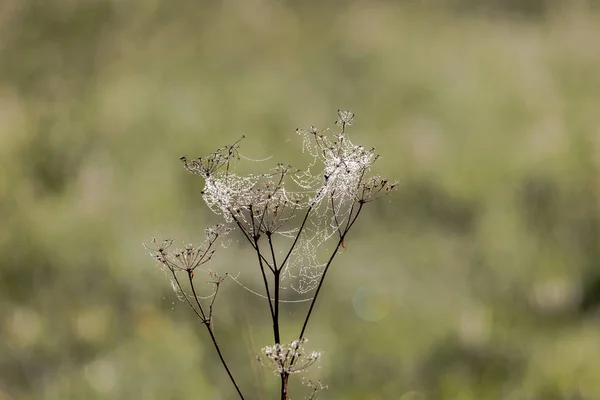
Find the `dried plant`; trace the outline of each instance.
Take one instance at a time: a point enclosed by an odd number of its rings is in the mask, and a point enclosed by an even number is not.
[[[189,245],[180,250],[171,250],[173,240],[166,240],[160,243],[153,239],[146,247],[151,255],[171,276],[173,288],[181,299],[187,303],[205,326],[221,361],[240,398],[245,399],[222,353],[215,335],[213,323],[213,307],[220,285],[225,278],[204,267],[212,258],[219,240],[236,228],[253,249],[263,285],[263,296],[267,302],[273,329],[273,345],[266,346],[258,358],[262,364],[271,368],[280,379],[280,400],[289,399],[288,384],[290,375],[305,371],[321,358],[321,352],[306,352],[303,346],[306,341],[305,332],[328,271],[335,257],[345,247],[345,239],[366,204],[390,193],[396,185],[381,177],[369,175],[370,169],[379,157],[373,149],[352,144],[347,135],[347,128],[352,125],[354,116],[351,112],[338,110],[337,132],[321,131],[314,127],[295,131],[303,139],[303,150],[312,157],[307,168],[300,170],[281,163],[265,174],[237,174],[236,165],[240,160],[239,147],[242,139],[207,156],[191,160],[181,156],[181,161],[189,172],[199,175],[204,179],[203,198],[209,208],[223,218],[224,223],[206,230],[206,241],[200,246]],[[280,313],[282,291],[288,288],[302,294],[310,294],[309,305],[297,338],[290,343],[283,343],[280,334]],[[214,290],[207,298],[198,296],[194,278],[196,270],[207,272]],[[316,251],[327,242],[333,243],[333,250],[324,258]],[[309,382],[311,399],[326,386]]]

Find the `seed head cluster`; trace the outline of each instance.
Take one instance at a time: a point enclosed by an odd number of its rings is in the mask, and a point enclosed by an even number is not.
[[[314,351],[309,353],[305,351],[303,345],[307,340],[305,339],[299,339],[287,344],[276,344],[272,346],[268,346],[262,349],[262,356],[257,357],[259,362],[273,370],[274,373],[278,375],[284,374],[288,375],[301,372],[307,369],[320,359],[322,353]]]
[[[172,272],[185,271],[192,274],[197,268],[210,261],[215,251],[215,242],[221,237],[227,234],[231,229],[222,224],[205,229],[206,240],[200,245],[186,244],[184,248],[172,250],[171,248],[174,242],[172,239],[166,239],[159,243],[155,238],[151,239],[150,243],[143,245],[153,258],[162,266]]]
[[[221,351],[215,336],[213,315],[215,300],[224,277],[203,266],[212,259],[219,241],[233,229],[238,229],[255,251],[265,295],[243,286],[250,291],[263,297],[267,300],[273,324],[274,345],[264,347],[258,360],[281,378],[281,400],[288,400],[288,376],[307,370],[321,358],[321,352],[305,352],[305,331],[322,284],[334,257],[346,248],[345,239],[366,204],[389,194],[397,186],[384,177],[370,175],[370,169],[379,158],[374,149],[353,144],[347,134],[347,128],[354,124],[354,113],[338,109],[337,128],[335,133],[313,127],[295,130],[302,140],[302,151],[309,156],[308,167],[301,169],[281,163],[263,174],[241,174],[237,172],[238,162],[244,157],[240,155],[240,144],[243,137],[231,145],[222,147],[211,154],[194,159],[180,158],[185,168],[190,172],[205,179],[202,195],[207,206],[225,222],[206,229],[204,242],[199,245],[188,244],[181,249],[172,250],[173,240],[169,239],[159,242],[155,239],[144,245],[157,264],[170,272],[171,284],[181,300],[186,302],[206,327],[221,361],[241,399],[245,399]],[[282,290],[289,287],[302,295],[312,291],[311,302],[297,340],[282,345],[280,323]],[[213,292],[203,298],[195,285],[194,274],[196,270],[207,272]],[[313,399],[317,392],[326,388],[321,384],[308,381],[312,393],[308,399]]]
[[[276,234],[295,240],[296,244],[281,276],[291,281],[290,286],[300,293],[306,293],[315,288],[325,263],[317,257],[317,249],[332,237],[341,237],[348,228],[358,206],[387,195],[396,186],[385,178],[368,176],[369,170],[379,158],[374,149],[353,144],[348,137],[346,129],[354,123],[354,114],[348,111],[339,110],[336,125],[341,129],[335,133],[313,127],[295,130],[303,139],[303,151],[311,157],[308,167],[300,170],[285,164],[278,164],[274,169],[263,174],[237,174],[237,164],[240,159],[239,147],[243,137],[231,145],[222,147],[211,154],[191,160],[184,156],[181,160],[188,171],[204,178],[203,198],[208,207],[223,218],[226,224],[238,227],[250,238]],[[181,269],[194,268],[211,258],[213,250],[203,254],[201,249],[192,246],[183,253],[169,258],[155,250],[158,261],[170,268]]]

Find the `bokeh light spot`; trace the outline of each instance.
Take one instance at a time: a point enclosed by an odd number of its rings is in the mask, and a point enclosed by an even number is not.
[[[382,288],[375,285],[363,285],[357,289],[352,301],[354,310],[358,317],[366,321],[373,322],[378,321],[386,317],[389,311],[390,305],[390,298],[384,291]]]

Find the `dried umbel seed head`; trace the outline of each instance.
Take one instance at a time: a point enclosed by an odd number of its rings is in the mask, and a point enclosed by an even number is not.
[[[342,126],[342,130],[343,129],[347,126],[351,126],[353,121],[354,115],[352,112],[344,110],[339,110],[339,108],[337,112],[338,114],[338,120],[336,121],[336,125]]]
[[[277,234],[287,239],[295,240],[293,249],[282,268],[281,279],[292,280],[289,286],[302,294],[316,288],[327,261],[319,259],[317,249],[330,239],[338,240],[346,233],[361,206],[386,195],[396,186],[383,178],[370,176],[370,169],[379,158],[374,149],[353,144],[347,134],[347,128],[354,124],[354,114],[349,111],[338,110],[337,125],[341,128],[335,133],[313,127],[295,131],[302,137],[303,149],[311,158],[307,167],[302,171],[285,164],[277,164],[275,168],[263,174],[241,174],[237,172],[237,161],[248,158],[240,156],[239,141],[229,146],[222,147],[212,154],[191,161],[183,156],[182,161],[189,171],[204,177],[203,198],[209,208],[223,218],[228,225],[239,228],[246,237],[254,241]]]
[[[205,178],[209,178],[218,171],[224,169],[228,169],[229,165],[233,159],[239,157],[238,150],[240,141],[246,137],[244,136],[231,145],[220,148],[213,153],[206,156],[191,160],[188,160],[186,156],[179,157],[184,164],[185,168],[192,173],[203,176]]]
[[[296,216],[296,211],[303,209],[303,198],[296,193],[288,192],[284,187],[268,182],[264,186],[252,188],[247,194],[249,202],[246,206],[239,205],[234,209],[231,210],[231,217],[245,230],[254,234],[263,233],[270,235],[277,233]]]
[[[192,274],[197,268],[206,263],[211,259],[215,251],[215,244],[218,239],[228,233],[231,229],[221,224],[205,229],[206,239],[201,245],[186,244],[182,249],[171,250],[174,241],[170,239],[164,240],[160,243],[154,238],[144,246],[152,257],[162,266],[173,272],[182,271],[186,271]]]
[[[221,224],[217,224],[217,225],[205,229],[205,234],[209,243],[216,241],[219,237],[222,237],[226,235],[231,232],[232,228],[227,226],[228,225]]]
[[[303,378],[302,381],[303,385],[304,385],[311,389],[311,393],[308,398],[308,400],[310,400],[314,399],[317,392],[321,391],[326,390],[329,388],[327,385],[323,385],[321,381],[318,381],[314,382],[314,381]]]
[[[191,244],[186,245],[183,249],[169,250],[173,240],[165,240],[160,244],[153,238],[149,244],[143,244],[154,259],[162,266],[172,271],[183,271],[192,272],[201,265],[209,261],[216,250]],[[164,244],[169,243],[169,245]]]
[[[338,202],[353,202],[358,198],[361,183],[368,179],[367,174],[372,165],[379,159],[374,148],[367,149],[362,146],[353,144],[345,132],[344,128],[351,125],[353,120],[353,113],[346,111],[338,111],[338,124],[343,127],[342,132],[334,135],[316,135],[314,128],[307,130],[297,130],[297,133],[304,136],[304,142],[303,147],[310,153],[314,160],[309,169],[298,180],[303,188],[308,189],[312,188],[315,193],[312,204],[316,206],[322,201],[330,202],[331,198]],[[322,165],[322,172],[318,175],[314,173],[314,167],[317,163]]]
[[[396,183],[391,183],[386,179],[376,176],[371,178],[367,179],[359,185],[359,189],[357,192],[357,201],[364,203],[376,200],[390,193],[396,187]]]
[[[322,353],[314,351],[310,353],[305,352],[303,345],[308,339],[299,339],[287,344],[276,344],[273,346],[268,346],[262,349],[262,355],[257,358],[259,362],[271,369],[276,375],[299,373],[307,369],[320,359]]]
[[[236,277],[229,274],[221,275],[203,266],[213,257],[217,240],[230,232],[232,227],[238,228],[254,250],[264,285],[265,295],[241,284],[243,288],[268,300],[275,341],[280,342],[280,305],[282,301],[281,290],[290,287],[303,294],[314,290],[310,303],[299,337],[303,336],[324,279],[335,255],[347,248],[344,242],[366,203],[381,198],[395,188],[387,179],[369,174],[371,167],[379,158],[374,149],[353,144],[348,137],[346,128],[353,125],[355,115],[349,111],[337,110],[337,133],[312,127],[305,130],[299,129],[295,132],[302,136],[303,150],[312,158],[305,170],[298,170],[286,164],[277,164],[275,168],[262,174],[241,174],[236,171],[237,161],[250,159],[239,154],[239,140],[208,155],[190,160],[185,156],[180,158],[188,172],[204,177],[203,199],[211,210],[224,218],[225,222],[205,230],[206,239],[202,245],[186,245],[182,249],[172,250],[173,240],[158,242],[154,239],[144,246],[160,266],[167,270],[173,288],[181,300],[186,301],[208,330],[219,357],[240,397],[244,398],[222,354],[214,334],[213,310],[219,289],[226,276],[239,283]],[[264,347],[258,360],[281,377],[281,398],[288,398],[288,376],[307,370],[321,358],[321,352],[307,352],[304,348],[307,339],[302,338],[289,343]],[[206,296],[197,289],[194,273],[197,269],[208,275],[208,284],[212,292]],[[308,381],[306,385],[313,391],[307,399],[314,399],[317,392],[326,388],[319,382]]]

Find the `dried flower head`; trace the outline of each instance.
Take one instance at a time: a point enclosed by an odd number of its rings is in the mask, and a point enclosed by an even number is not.
[[[299,373],[307,369],[320,359],[322,353],[314,351],[310,353],[306,353],[303,346],[307,339],[299,339],[287,344],[276,344],[272,346],[268,346],[262,349],[262,356],[257,357],[258,361],[262,364],[270,368],[276,375]]]
[[[338,114],[338,118],[336,122],[336,125],[342,126],[342,130],[343,129],[347,126],[351,126],[353,121],[354,115],[352,112],[338,109],[337,114]]]
[[[203,199],[211,210],[242,230],[246,237],[256,242],[262,235],[270,236],[276,234],[296,241],[290,256],[282,266],[282,278],[293,280],[289,286],[303,294],[316,287],[326,262],[317,256],[317,249],[332,237],[339,239],[345,235],[357,213],[358,206],[386,195],[396,186],[383,178],[369,176],[370,168],[379,158],[374,149],[352,144],[345,129],[353,124],[354,114],[349,111],[338,110],[337,125],[342,128],[339,132],[333,133],[313,127],[295,130],[303,138],[303,148],[312,158],[307,168],[301,171],[285,164],[278,164],[274,169],[263,174],[240,174],[236,172],[236,165],[239,160],[239,140],[232,145],[223,147],[212,154],[189,161],[183,156],[184,166],[191,172],[204,177]]]
[[[335,256],[346,249],[345,240],[365,204],[387,195],[396,185],[381,177],[370,175],[370,168],[379,158],[374,149],[352,144],[345,129],[353,125],[355,115],[349,111],[338,110],[338,132],[333,133],[313,127],[295,130],[302,137],[303,151],[312,157],[306,169],[299,170],[285,164],[277,164],[275,168],[262,174],[238,174],[235,165],[243,158],[238,150],[241,139],[206,156],[189,160],[185,156],[180,158],[188,172],[204,177],[203,198],[209,208],[224,219],[227,224],[220,224],[205,230],[206,240],[200,245],[187,245],[182,249],[172,250],[173,240],[159,242],[154,239],[144,245],[154,259],[169,272],[172,286],[181,300],[186,302],[205,326],[223,365],[241,400],[245,399],[225,359],[215,336],[213,315],[217,294],[225,277],[203,267],[213,256],[217,241],[237,226],[255,251],[264,288],[264,295],[249,288],[242,286],[267,300],[273,324],[274,345],[263,348],[258,360],[281,378],[281,400],[288,399],[288,376],[307,370],[321,358],[321,352],[305,352],[305,331],[324,280]],[[301,293],[314,292],[297,340],[281,345],[280,307],[283,302],[281,290],[290,287]],[[209,286],[213,291],[206,296],[197,287],[194,272],[198,269],[207,273]],[[312,392],[308,400],[314,399],[317,392],[327,387],[318,382],[307,381]],[[331,254],[323,256],[327,252],[318,251],[326,242]]]
[[[303,379],[302,383],[311,389],[311,393],[309,397],[308,396],[308,400],[312,400],[314,399],[317,392],[325,390],[329,388],[327,385],[322,385],[324,384],[320,381],[312,382],[314,381],[310,380]]]
[[[391,183],[386,179],[379,176],[375,176],[361,182],[359,186],[359,190],[357,192],[357,201],[364,203],[376,200],[390,193],[396,187],[396,183]]]
[[[191,160],[188,161],[186,155],[179,158],[184,164],[185,168],[192,173],[203,176],[204,178],[208,178],[218,171],[224,169],[228,170],[231,161],[239,156],[238,150],[239,144],[246,136],[242,136],[240,139],[231,145],[222,147],[207,156]]]
[[[159,264],[172,272],[185,271],[192,274],[197,268],[206,263],[211,259],[215,251],[214,245],[218,238],[228,233],[231,229],[224,225],[220,224],[205,230],[206,240],[200,245],[187,244],[181,249],[170,250],[174,242],[172,239],[166,239],[159,243],[155,238],[151,239],[150,243],[144,245],[150,254]]]

